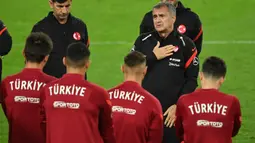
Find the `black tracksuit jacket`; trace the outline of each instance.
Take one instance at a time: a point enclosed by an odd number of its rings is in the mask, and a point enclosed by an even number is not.
[[[2,57],[8,54],[10,51],[12,47],[12,38],[10,34],[7,29],[7,28],[1,20],[0,21],[0,57],[1,55],[0,60],[0,80],[1,82],[2,72]]]
[[[158,98],[162,105],[164,113],[167,109],[167,108],[176,103],[179,97],[184,94],[189,93],[195,90],[197,86],[197,80],[199,69],[199,61],[197,57],[197,51],[193,42],[191,39],[184,35],[180,34],[176,31],[170,33],[167,38],[161,38],[157,32],[153,31],[145,34],[140,35],[136,40],[134,46],[132,50],[141,52],[146,55],[147,65],[148,66],[147,73],[142,83],[142,86],[153,95]],[[160,43],[160,47],[162,47],[170,44],[176,46],[176,52],[172,55],[158,61],[152,49],[156,46],[158,40]]]
[[[70,14],[68,18],[67,23],[63,24],[60,24],[57,20],[53,14],[53,12],[49,12],[48,16],[44,18],[38,22],[33,26],[32,32],[42,32],[46,34],[52,39],[53,43],[53,49],[47,62],[43,70],[46,74],[59,78],[63,76],[62,75],[66,73],[66,68],[63,63],[63,58],[66,54],[66,50],[69,44],[76,42],[82,41],[83,43],[87,44],[87,47],[89,47],[89,40],[87,28],[86,24],[81,20],[77,18]]]

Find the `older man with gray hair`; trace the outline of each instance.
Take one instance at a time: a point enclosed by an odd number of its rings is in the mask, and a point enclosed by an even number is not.
[[[198,51],[198,56],[202,49],[203,34],[202,25],[200,18],[194,11],[191,11],[191,9],[184,6],[180,0],[161,0],[161,2],[168,2],[172,4],[176,7],[176,17],[177,17],[176,21],[174,25],[176,31],[177,31],[181,34],[183,34],[187,36],[192,39],[195,44]],[[149,32],[155,30],[153,23],[152,11],[148,11],[144,16],[142,21],[140,25],[140,34]]]
[[[164,114],[164,121],[165,125],[164,132],[163,143],[178,143],[178,142],[173,124],[175,120],[176,103],[180,96],[194,91],[197,86],[197,80],[199,69],[199,62],[197,56],[197,50],[192,40],[186,36],[179,33],[174,29],[174,24],[176,20],[176,9],[171,3],[161,2],[155,6],[152,11],[153,21],[155,31],[150,32],[145,34],[141,34],[136,40],[132,50],[139,51],[146,55],[146,58],[148,69],[142,84],[142,86],[159,100],[162,106]]]

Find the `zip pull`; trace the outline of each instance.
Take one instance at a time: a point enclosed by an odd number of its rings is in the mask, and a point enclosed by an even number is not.
[[[180,40],[182,41],[184,47],[185,46],[187,45],[185,43],[182,36],[180,36]]]

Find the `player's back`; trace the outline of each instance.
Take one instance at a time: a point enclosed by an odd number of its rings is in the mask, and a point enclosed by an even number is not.
[[[241,113],[239,113],[240,107],[239,102],[237,98],[233,96],[225,94],[214,89],[200,89],[190,94],[185,95],[180,98],[178,102],[177,112],[181,114],[183,128],[184,130],[184,141],[188,143],[232,143],[232,138],[238,131],[240,127],[240,121]]]
[[[103,143],[101,135],[105,133],[100,133],[101,125],[102,121],[100,121],[101,112],[103,108],[103,104],[107,102],[104,97],[108,95],[106,91],[98,86],[97,86],[86,81],[82,75],[74,74],[66,74],[61,78],[46,86],[42,95],[44,99],[44,105],[46,117],[46,129],[47,143]],[[103,121],[106,123],[108,121]],[[110,119],[110,112],[109,116]]]
[[[40,90],[48,83],[56,79],[55,78],[44,74],[41,70],[37,69],[25,69],[17,74],[10,76],[6,77],[2,82],[1,86],[2,106],[9,123],[9,143],[43,143],[44,139],[40,126],[40,118],[39,114],[40,108]]]
[[[148,143],[146,142],[155,143],[159,143],[162,141],[163,129],[163,124],[162,109],[160,104],[158,100],[141,87],[138,83],[131,81],[127,81],[109,90],[109,93],[112,104],[113,120],[115,134],[117,143]]]

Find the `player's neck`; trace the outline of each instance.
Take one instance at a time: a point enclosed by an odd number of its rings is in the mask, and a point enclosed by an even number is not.
[[[70,74],[77,74],[85,76],[86,69],[80,68],[69,68],[71,67],[67,68],[67,73]]]
[[[163,32],[159,32],[160,37],[165,38],[169,36],[172,31],[173,33],[173,27],[172,27],[168,29]]]
[[[215,81],[207,80],[208,81],[203,81],[203,83],[201,83],[202,90],[203,89],[214,89],[218,90],[220,87]]]
[[[43,69],[43,65],[41,64],[35,63],[27,62],[26,61],[25,68],[30,69]]]
[[[142,78],[137,77],[139,76],[131,75],[124,75],[124,81],[131,81],[136,82],[141,85],[142,81]]]

